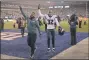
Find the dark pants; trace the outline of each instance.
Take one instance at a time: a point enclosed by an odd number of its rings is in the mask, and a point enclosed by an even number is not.
[[[45,24],[45,30],[47,33],[47,24]]]
[[[84,21],[84,25],[86,25],[86,21]]]
[[[13,28],[15,28],[15,24],[13,24]]]
[[[18,27],[19,30],[21,28],[21,24],[19,22]]]
[[[1,40],[1,28],[0,30],[0,42]]]
[[[80,26],[82,25],[82,21],[79,21],[79,28],[83,28]]]
[[[55,30],[53,29],[48,29],[47,32],[47,40],[48,48],[50,48],[50,42],[51,38],[49,37],[52,37],[52,46],[54,49],[55,45]]]
[[[70,28],[71,36],[71,45],[75,45],[76,43],[76,28]]]
[[[24,36],[24,33],[25,27],[21,27],[21,35]]]
[[[28,33],[28,35],[27,42],[29,47],[30,45],[31,49],[31,57],[34,53],[35,47],[36,37],[37,37],[36,33]]]
[[[2,24],[2,26],[1,27],[3,31],[4,29],[4,24]]]

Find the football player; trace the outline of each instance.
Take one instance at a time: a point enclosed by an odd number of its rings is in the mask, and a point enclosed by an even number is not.
[[[47,26],[46,30],[47,28],[47,39],[48,51],[49,53],[51,51],[50,44],[50,39],[51,41],[50,35],[52,38],[52,51],[56,52],[55,51],[55,23],[59,28],[59,23],[56,17],[58,16],[52,14],[52,10],[50,10],[48,14],[43,15],[41,12],[40,7],[40,3],[38,6],[38,12],[39,16],[43,17],[44,19],[44,21]]]
[[[34,56],[34,53],[36,49],[35,45],[37,36],[37,28],[39,32],[40,35],[40,29],[38,21],[37,21],[35,16],[35,12],[32,12],[30,16],[30,17],[26,15],[23,11],[21,6],[19,6],[21,12],[25,19],[26,21],[27,19],[27,24],[28,36],[27,41],[28,45],[31,49],[31,58],[35,57]]]

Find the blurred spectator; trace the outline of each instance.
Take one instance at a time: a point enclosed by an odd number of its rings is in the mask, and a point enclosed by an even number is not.
[[[22,28],[21,27],[21,18],[19,18],[17,19],[18,29]]]
[[[57,17],[59,23],[61,20],[61,19],[59,15]]]
[[[0,30],[4,30],[4,21],[1,17],[0,20]]]
[[[82,16],[80,15],[78,19],[79,21],[79,28],[82,28],[81,24],[82,26]]]
[[[61,19],[59,15],[56,16],[58,17],[56,17],[59,23],[61,20]],[[55,24],[55,29],[57,26],[55,22]]]
[[[86,25],[87,18],[85,16],[84,19],[84,25]]]
[[[13,23],[13,28],[16,28],[16,20],[14,20]]]
[[[16,27],[14,22],[13,27],[15,28]]]
[[[78,19],[76,15],[77,14],[73,14],[70,18],[69,22],[68,20],[70,26],[71,38],[71,45],[75,45],[77,43],[76,38],[76,25],[78,25],[77,19]]]
[[[24,31],[26,26],[26,22],[24,18],[22,17],[20,21],[21,21],[21,27],[20,25],[21,33],[22,37],[24,37]]]

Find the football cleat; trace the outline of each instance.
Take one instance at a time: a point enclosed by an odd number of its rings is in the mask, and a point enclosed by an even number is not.
[[[55,52],[55,48],[52,48],[52,51]]]
[[[49,48],[48,47],[47,52],[51,52],[51,49]]]

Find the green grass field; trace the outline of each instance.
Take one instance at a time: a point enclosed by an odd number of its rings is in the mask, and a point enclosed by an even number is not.
[[[62,27],[63,28],[64,28],[67,33],[68,31],[69,33],[70,29],[69,25],[67,21],[61,21],[60,24]],[[78,25],[77,28],[77,32],[88,32],[88,22],[87,20],[87,25],[85,25],[83,24],[84,22],[82,24],[82,28],[78,28]],[[6,29],[17,29],[17,25],[16,24],[16,28],[13,28],[13,22],[5,22],[4,28]],[[44,25],[40,27],[43,32],[45,28],[44,29]],[[56,28],[56,30],[57,30],[57,29]]]

